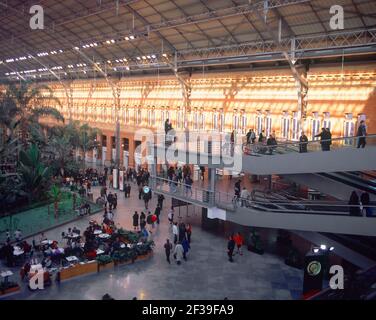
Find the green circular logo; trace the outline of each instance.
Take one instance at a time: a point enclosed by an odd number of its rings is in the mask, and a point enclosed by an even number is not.
[[[314,276],[318,275],[320,273],[321,269],[321,263],[317,261],[312,261],[308,264],[307,269],[307,271],[309,275]]]

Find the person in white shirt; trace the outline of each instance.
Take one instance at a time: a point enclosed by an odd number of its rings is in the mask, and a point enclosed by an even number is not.
[[[178,223],[174,223],[172,229],[174,237],[174,244],[176,244],[179,236],[179,230],[177,224]]]
[[[173,224],[174,213],[174,209],[172,206],[168,214],[168,219],[171,225],[172,224]]]
[[[241,205],[242,207],[246,206],[246,203],[248,199],[250,194],[249,194],[248,190],[244,187],[243,188],[240,195],[241,199]]]

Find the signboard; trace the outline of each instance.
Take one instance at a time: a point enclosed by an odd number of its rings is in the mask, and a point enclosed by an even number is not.
[[[120,191],[123,191],[124,189],[124,171],[120,171],[119,174],[119,187]]]

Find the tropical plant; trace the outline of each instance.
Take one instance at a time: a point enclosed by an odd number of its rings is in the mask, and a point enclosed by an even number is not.
[[[98,263],[98,264],[103,265],[109,264],[109,263],[113,262],[113,258],[109,255],[101,254],[103,255],[99,255],[96,259]]]
[[[61,190],[56,184],[52,186],[49,192],[49,194],[54,203],[54,210],[55,218],[59,217],[58,216],[58,205],[61,200],[62,194]]]
[[[53,96],[52,90],[47,85],[41,85],[35,86],[28,82],[23,82],[18,85],[14,84],[10,84],[7,88],[5,93],[0,96],[0,112],[3,112],[0,121],[2,125],[9,128],[10,127],[19,132],[21,142],[26,146],[32,126],[38,125],[43,126],[40,122],[40,118],[45,116],[53,118],[58,121],[64,121],[63,117],[57,109],[51,107],[45,106],[46,101],[55,101],[55,103],[60,105],[59,100]]]
[[[49,168],[44,166],[41,162],[41,156],[38,147],[33,143],[27,150],[28,151],[21,150],[19,154],[19,162],[18,171],[20,175],[22,183],[22,188],[27,194],[29,201],[35,200],[40,198],[44,191],[48,190],[49,182],[50,172]]]

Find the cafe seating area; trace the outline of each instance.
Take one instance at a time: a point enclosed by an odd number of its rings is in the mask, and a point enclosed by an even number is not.
[[[75,227],[69,229],[61,234],[61,239],[47,239],[42,232],[38,240],[34,240],[32,245],[24,241],[13,244],[8,243],[1,247],[0,282],[0,298],[16,293],[20,290],[20,286],[27,286],[29,290],[35,290],[30,284],[34,281],[38,284],[39,278],[34,278],[39,272],[43,272],[43,289],[60,282],[80,276],[92,274],[115,267],[136,262],[151,257],[154,245],[153,241],[149,241],[139,232],[128,231],[122,228],[117,228],[113,223],[109,225],[101,224],[94,220],[90,220],[89,225],[83,233]],[[19,269],[19,278],[15,271]]]

